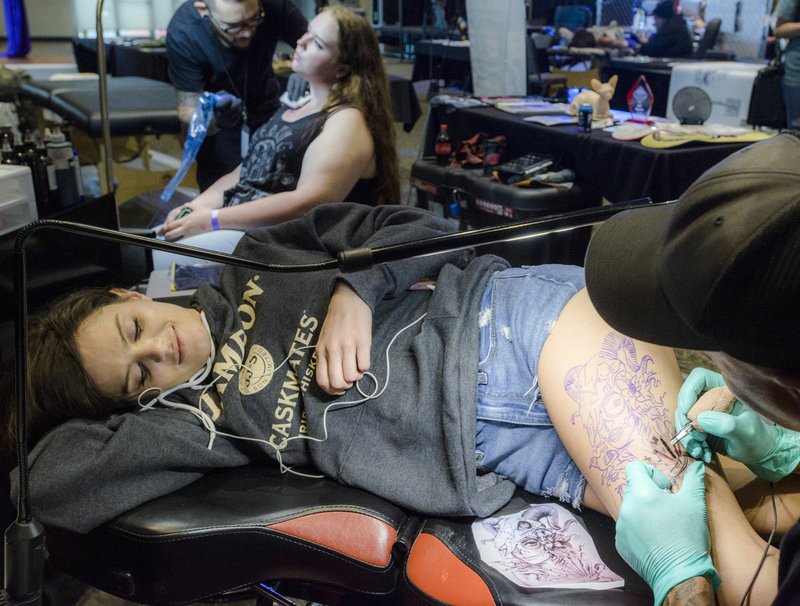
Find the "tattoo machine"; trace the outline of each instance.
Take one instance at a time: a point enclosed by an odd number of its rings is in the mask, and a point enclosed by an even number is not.
[[[692,407],[687,414],[689,422],[681,428],[671,440],[669,445],[673,446],[689,434],[694,430],[702,431],[696,423],[696,420],[700,413],[707,411],[715,411],[727,413],[731,411],[737,399],[735,395],[726,387],[722,386],[711,389],[702,395]]]

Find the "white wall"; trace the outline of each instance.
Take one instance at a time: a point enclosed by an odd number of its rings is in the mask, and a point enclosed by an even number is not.
[[[119,29],[137,29],[148,30],[165,29],[172,14],[182,0],[103,0],[103,24],[104,32]],[[81,33],[90,30],[95,30],[97,0],[72,0],[75,12],[77,32]]]
[[[40,37],[70,37],[74,35],[76,30],[76,22],[73,7],[71,2],[60,0],[25,0],[25,7],[31,36]],[[7,35],[4,14],[0,34],[3,38]]]
[[[763,57],[764,38],[766,33],[767,21],[773,0],[708,0],[705,12],[706,21],[718,16],[722,20],[721,39],[716,48],[734,53],[740,59],[755,59]]]

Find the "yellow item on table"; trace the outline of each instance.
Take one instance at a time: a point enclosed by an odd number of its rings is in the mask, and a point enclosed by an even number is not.
[[[660,128],[642,138],[640,143],[645,147],[658,149],[675,147],[681,145],[694,142],[705,143],[748,143],[760,141],[771,137],[775,134],[746,128],[708,125],[669,125]]]

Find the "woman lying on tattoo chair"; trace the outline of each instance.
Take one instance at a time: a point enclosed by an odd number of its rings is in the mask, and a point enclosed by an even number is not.
[[[219,287],[204,286],[196,291],[191,309],[154,301],[136,292],[103,289],[69,295],[40,318],[30,333],[31,428],[38,442],[31,455],[31,497],[36,517],[45,523],[84,532],[145,501],[176,490],[212,470],[271,458],[287,473],[325,475],[427,515],[487,517],[509,501],[515,487],[616,516],[624,490],[624,464],[639,457],[650,462],[690,490],[707,478],[712,541],[737,557],[719,562],[722,604],[739,597],[764,548],[722,476],[664,443],[676,432],[672,420],[681,380],[673,350],[634,341],[608,327],[594,310],[585,292],[582,268],[558,265],[512,268],[495,256],[483,255],[466,262],[463,255],[452,253],[393,262],[360,272],[269,273],[226,267]],[[236,250],[239,256],[286,264],[317,262],[347,248],[382,246],[451,232],[446,220],[414,208],[336,204],[315,209],[300,219],[246,233]],[[767,603],[775,588],[774,556],[760,576],[752,603]]]

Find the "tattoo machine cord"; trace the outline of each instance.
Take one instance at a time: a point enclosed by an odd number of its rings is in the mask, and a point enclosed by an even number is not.
[[[774,484],[770,481],[770,495],[772,504],[773,516],[773,526],[770,534],[767,540],[766,546],[753,576],[740,602],[740,606],[744,606],[759,574],[762,568],[772,543],[772,541],[777,530],[778,518]]]

